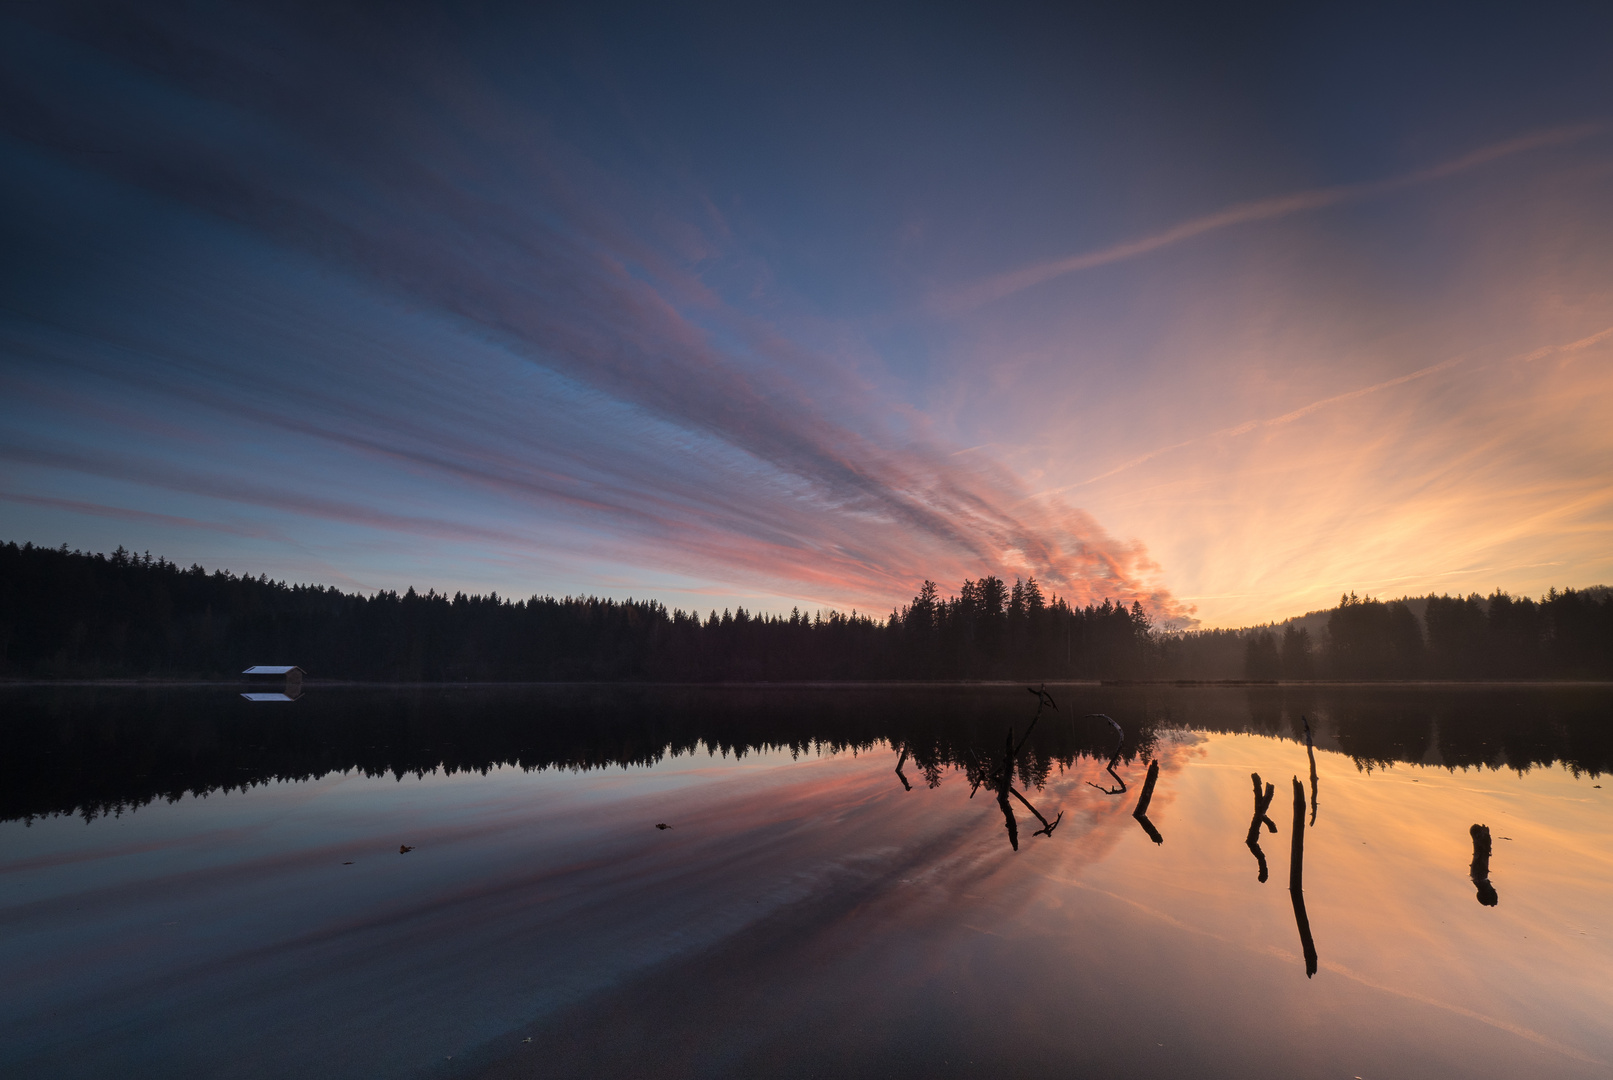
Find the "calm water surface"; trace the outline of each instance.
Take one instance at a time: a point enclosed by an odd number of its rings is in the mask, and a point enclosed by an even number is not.
[[[292,704],[247,704],[228,689],[26,689],[1,691],[0,1072],[25,1077],[758,1076],[1569,1077],[1613,1075],[1613,784],[1613,692],[1605,688],[1049,688],[1059,708],[1042,710],[1022,686],[912,689],[541,689],[404,691],[317,687]],[[1291,891],[1297,779],[1303,823],[1302,898],[1317,963],[1311,976]],[[1274,785],[1258,855],[1246,842],[1256,808],[1252,772]],[[1475,823],[1491,829],[1489,867],[1475,866]],[[1143,820],[1134,816],[1152,760],[1159,768]],[[1000,801],[1009,730],[1019,750]]]

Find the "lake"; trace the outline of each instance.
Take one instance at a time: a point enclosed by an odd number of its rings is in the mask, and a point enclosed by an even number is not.
[[[233,686],[0,688],[0,1073],[32,1077],[1104,1076],[1109,1077],[1607,1077],[1613,1069],[1613,784],[1613,688],[1590,686],[1047,687],[1047,701],[1022,686],[382,688],[314,685],[296,702],[247,702]]]

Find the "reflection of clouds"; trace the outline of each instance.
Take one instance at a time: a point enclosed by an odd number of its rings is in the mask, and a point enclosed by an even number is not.
[[[363,71],[339,60],[342,47],[279,27],[286,56],[266,59],[232,27],[189,19],[163,27],[174,47],[253,74],[249,95],[181,68],[144,67],[138,48],[83,24],[71,29],[94,50],[19,28],[31,47],[15,57],[17,84],[36,110],[17,124],[50,158],[22,149],[13,192],[31,208],[27,248],[53,268],[5,329],[10,354],[39,397],[76,385],[85,405],[58,400],[53,432],[80,446],[48,467],[388,533],[454,539],[517,554],[570,543],[630,562],[766,583],[788,594],[881,605],[908,597],[924,575],[951,582],[988,571],[1034,574],[1073,600],[1139,599],[1162,616],[1178,613],[1141,545],[1113,540],[1088,514],[1055,498],[1029,499],[1015,476],[979,456],[960,458],[923,436],[923,419],[887,401],[844,364],[722,298],[701,273],[743,254],[704,195],[672,187],[649,194],[600,171],[547,133],[540,119],[437,54],[425,66],[406,37],[367,39]],[[131,391],[173,426],[227,431],[209,472],[130,465],[165,440],[134,423],[85,435],[86,414]],[[54,236],[87,213],[99,227],[92,250],[62,252]],[[386,103],[425,94],[434,107],[401,116]],[[258,478],[293,472],[307,479],[272,493]],[[54,130],[77,133],[67,147],[45,137]]]

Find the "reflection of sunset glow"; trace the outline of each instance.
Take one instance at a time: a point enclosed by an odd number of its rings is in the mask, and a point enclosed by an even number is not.
[[[383,999],[389,1025],[378,1062],[451,1051],[525,1023],[554,1074],[597,1074],[612,1053],[649,1054],[676,1070],[739,1045],[752,1074],[807,1055],[864,1055],[895,1044],[925,1063],[988,1053],[1051,1066],[1071,1060],[1070,1024],[1079,1023],[1081,1061],[1114,1064],[1152,1047],[1148,1076],[1174,1076],[1209,1058],[1242,1075],[1391,1074],[1397,1068],[1472,1076],[1580,1076],[1611,1061],[1605,896],[1613,885],[1613,842],[1600,789],[1559,769],[1454,771],[1406,764],[1366,771],[1335,752],[1318,753],[1319,816],[1306,835],[1304,891],[1321,968],[1307,980],[1287,890],[1290,818],[1279,801],[1265,885],[1245,844],[1255,771],[1284,791],[1309,772],[1304,744],[1267,737],[1163,731],[1151,745],[1161,773],[1148,814],[1164,839],[1157,847],[1133,817],[1147,758],[1119,765],[1129,791],[1112,797],[1094,788],[1104,762],[1081,757],[1023,792],[1045,815],[1065,814],[1052,838],[1022,828],[1017,852],[1008,845],[998,804],[952,768],[903,788],[893,747],[714,753],[701,744],[650,767],[365,778],[357,773],[147,806],[128,817],[4,824],[5,966],[15,977],[0,994],[0,1016],[14,1020],[1,1064],[55,1045],[58,1015],[72,1015],[74,1053],[136,1069],[168,1060],[158,1042],[131,1043],[129,1016],[157,1010],[193,1049],[297,1065],[323,1056]],[[1491,825],[1496,908],[1477,903],[1469,868],[1471,824]],[[81,1010],[48,1011],[92,993],[97,1005],[87,1029]],[[509,1057],[492,1075],[520,1075],[521,1058]]]
[[[1323,805],[1316,828],[1307,830],[1306,896],[1322,959],[1317,991],[1336,1003],[1362,993],[1413,1002],[1516,1036],[1576,1061],[1604,1064],[1613,1053],[1602,1021],[1608,1001],[1605,973],[1613,957],[1604,934],[1606,889],[1613,884],[1613,835],[1596,791],[1561,772],[1459,772],[1402,766],[1368,775],[1335,753],[1318,757]],[[1261,738],[1210,736],[1193,764],[1172,774],[1171,788],[1190,813],[1171,815],[1165,830],[1172,841],[1156,856],[1139,844],[1121,845],[1100,865],[1062,850],[1058,884],[1103,893],[1132,913],[1138,932],[1181,931],[1302,968],[1286,896],[1274,868],[1286,865],[1287,820],[1267,845],[1274,854],[1273,882],[1262,887],[1241,838],[1248,819],[1248,774],[1306,773],[1302,748]],[[1495,910],[1477,904],[1467,875],[1468,825],[1489,821],[1500,839],[1493,873],[1502,899]]]

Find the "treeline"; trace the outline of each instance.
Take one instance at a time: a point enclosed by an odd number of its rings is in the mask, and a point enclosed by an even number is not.
[[[1552,589],[1541,601],[1497,591],[1487,598],[1474,594],[1464,597],[1435,596],[1386,602],[1345,594],[1327,616],[1325,648],[1313,649],[1308,630],[1290,625],[1280,631],[1265,629],[1243,632],[1245,678],[1260,680],[1326,678],[1346,680],[1613,678],[1613,597],[1606,588],[1584,591]],[[1421,620],[1412,606],[1422,609]]]
[[[994,575],[967,582],[951,597],[927,580],[913,601],[883,618],[835,612],[758,616],[741,609],[702,616],[649,601],[544,596],[515,601],[497,596],[386,591],[371,596],[173,564],[123,550],[106,555],[7,543],[0,546],[0,675],[16,678],[230,677],[252,663],[296,663],[317,678],[389,681],[844,681],[981,679],[1256,680],[1451,678],[1613,678],[1613,599],[1606,590],[1553,592],[1541,601],[1506,596],[1426,599],[1425,626],[1408,604],[1344,597],[1317,641],[1305,626],[1157,634],[1139,604],[1071,605],[1030,580],[1007,583]]]
[[[0,673],[12,677],[229,677],[253,663],[295,663],[317,678],[393,681],[873,681],[889,679],[1144,678],[1154,648],[1144,612],[1110,603],[1078,608],[1044,595],[1035,581],[1007,585],[995,576],[965,583],[958,596],[945,597],[928,581],[912,604],[884,619],[833,611],[779,616],[736,611],[689,613],[649,601],[545,596],[513,601],[499,596],[384,591],[368,597],[323,586],[293,585],[118,551],[105,555],[8,543],[0,546]]]

